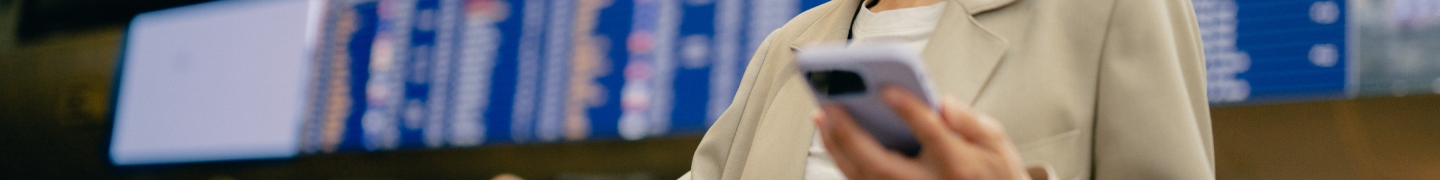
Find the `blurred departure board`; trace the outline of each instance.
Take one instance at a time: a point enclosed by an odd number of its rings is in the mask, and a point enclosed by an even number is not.
[[[323,5],[319,26],[301,138],[301,151],[306,153],[476,146],[482,145],[618,139],[633,140],[661,136],[702,134],[731,102],[747,62],[765,37],[796,14],[828,0],[332,0]],[[1370,96],[1440,92],[1440,53],[1440,2],[1430,0],[1193,0],[1206,55],[1208,96],[1212,105],[1236,105],[1326,100]]]
[[[1440,1],[1430,0],[1193,0],[1201,30],[1206,56],[1209,101],[1215,105],[1233,105],[1295,102],[1378,96],[1399,96],[1440,93]]]
[[[1213,104],[1268,102],[1342,98],[1346,96],[1347,75],[1345,10],[1343,1],[1323,0],[1193,0],[1201,30],[1205,51],[1208,79],[1208,96]]]
[[[637,139],[668,135],[701,135],[731,102],[746,64],[765,36],[800,12],[826,0],[401,0],[387,1],[337,0],[325,4],[313,67],[309,109],[303,117],[301,152],[309,153],[473,146],[489,144],[528,143],[607,139]]]

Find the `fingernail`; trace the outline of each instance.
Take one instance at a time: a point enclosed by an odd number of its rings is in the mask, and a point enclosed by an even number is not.
[[[824,125],[825,123],[823,117],[812,118],[813,123],[818,127],[823,127],[826,125]]]

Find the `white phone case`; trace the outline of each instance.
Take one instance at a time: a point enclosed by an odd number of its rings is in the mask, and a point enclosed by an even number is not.
[[[858,124],[866,130],[885,147],[912,156],[919,153],[920,145],[905,123],[879,95],[882,85],[892,85],[901,87],[922,98],[933,108],[939,109],[936,96],[931,89],[932,85],[923,72],[924,66],[918,55],[897,45],[867,45],[847,47],[843,44],[824,44],[802,48],[798,51],[796,61],[801,76],[806,78],[820,104],[838,103],[847,108]],[[862,81],[863,87],[835,85],[853,79],[848,72],[853,72]],[[863,88],[862,92],[851,92],[858,88]]]

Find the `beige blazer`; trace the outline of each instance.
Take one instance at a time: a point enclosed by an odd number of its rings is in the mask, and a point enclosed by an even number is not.
[[[1214,179],[1215,167],[1205,83],[1204,62],[1195,17],[1189,0],[949,0],[941,21],[922,53],[930,76],[940,94],[950,95],[1001,121],[1027,166],[1047,168],[1053,179]],[[768,36],[751,60],[732,104],[707,132],[694,155],[690,172],[681,179],[803,179],[808,148],[816,128],[810,119],[819,107],[793,64],[794,48],[808,43],[845,40],[861,0],[834,0],[802,13]]]

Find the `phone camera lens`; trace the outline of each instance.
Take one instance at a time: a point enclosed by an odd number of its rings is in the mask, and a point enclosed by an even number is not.
[[[828,71],[817,71],[807,72],[805,76],[811,86],[815,91],[825,95],[830,96],[853,94],[860,94],[865,92],[866,88],[864,80],[856,73],[850,71],[838,70],[832,70]]]

